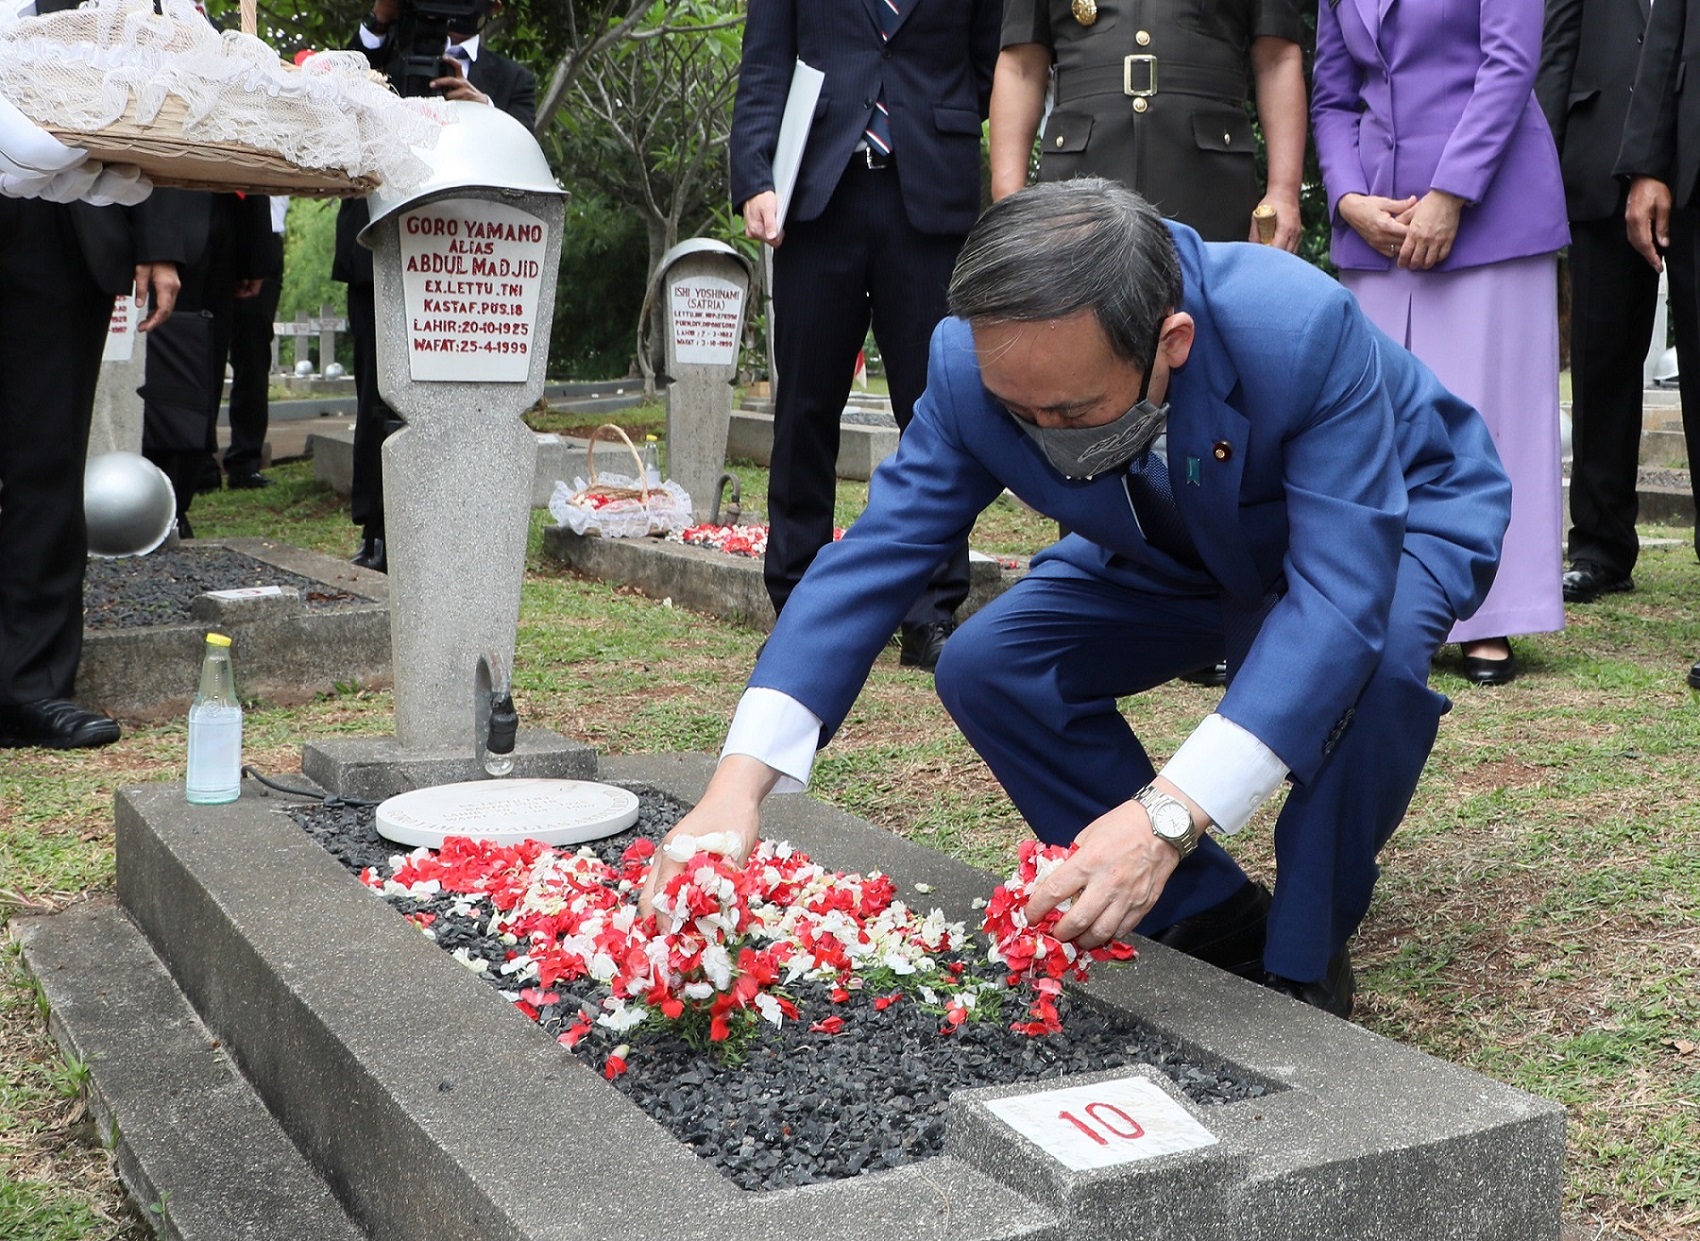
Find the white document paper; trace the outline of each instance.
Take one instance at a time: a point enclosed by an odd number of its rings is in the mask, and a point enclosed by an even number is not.
[[[783,229],[823,83],[826,75],[799,59],[795,63],[793,77],[782,119],[772,166],[777,200],[777,227]]]

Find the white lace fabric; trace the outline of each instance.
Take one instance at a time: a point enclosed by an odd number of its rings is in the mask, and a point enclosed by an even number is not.
[[[140,126],[154,123],[169,97],[184,107],[183,139],[233,145],[274,153],[298,168],[339,171],[352,178],[373,177],[392,189],[407,189],[424,181],[430,170],[413,149],[433,146],[445,120],[430,100],[403,100],[373,73],[360,52],[321,52],[297,67],[284,62],[260,39],[233,31],[217,32],[188,0],[163,0],[157,15],[152,0],[90,0],[77,9],[24,19],[0,9],[0,94],[37,124],[92,135],[126,116]]]

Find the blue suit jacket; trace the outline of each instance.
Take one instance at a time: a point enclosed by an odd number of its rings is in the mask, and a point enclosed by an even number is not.
[[[1255,612],[1271,592],[1281,591],[1218,709],[1273,750],[1301,782],[1316,774],[1337,721],[1353,706],[1380,658],[1401,552],[1412,554],[1433,575],[1458,618],[1473,614],[1492,581],[1510,511],[1510,487],[1483,421],[1473,408],[1443,388],[1425,366],[1370,324],[1349,294],[1331,279],[1285,252],[1240,243],[1206,244],[1184,226],[1172,225],[1185,275],[1184,309],[1195,318],[1196,337],[1189,359],[1171,378],[1167,447],[1177,504],[1206,567],[1202,587],[1218,591],[1226,612]],[[968,324],[947,319],[934,334],[928,387],[897,450],[875,473],[867,509],[840,542],[824,548],[789,601],[749,683],[786,692],[824,720],[823,742],[846,716],[871,664],[947,549],[966,537],[978,513],[1005,489],[1074,532],[1045,553],[1095,575],[1148,583],[1149,556],[1119,474],[1075,482],[1061,476],[981,385]]]
[[[882,38],[876,6],[885,0],[749,0],[730,143],[731,200],[740,207],[757,193],[774,188],[772,163],[795,62],[798,58],[825,74],[787,219],[804,222],[820,217],[849,162],[882,87],[886,97],[905,210],[912,226],[926,234],[966,234],[980,211],[980,133],[987,112],[998,45],[1001,0],[902,0],[901,23],[887,44]]]

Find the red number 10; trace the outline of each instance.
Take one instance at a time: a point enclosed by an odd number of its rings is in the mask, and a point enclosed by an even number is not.
[[[1114,1136],[1130,1140],[1143,1136],[1144,1131],[1138,1122],[1117,1106],[1101,1102],[1093,1102],[1084,1109],[1087,1115]],[[1066,1120],[1100,1145],[1109,1145],[1109,1141],[1092,1126],[1070,1112],[1061,1111],[1058,1119]]]

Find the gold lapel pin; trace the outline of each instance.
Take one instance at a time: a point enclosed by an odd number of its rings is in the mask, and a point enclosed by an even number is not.
[[[1072,15],[1081,26],[1088,27],[1094,24],[1098,15],[1096,0],[1072,0],[1071,5]]]

